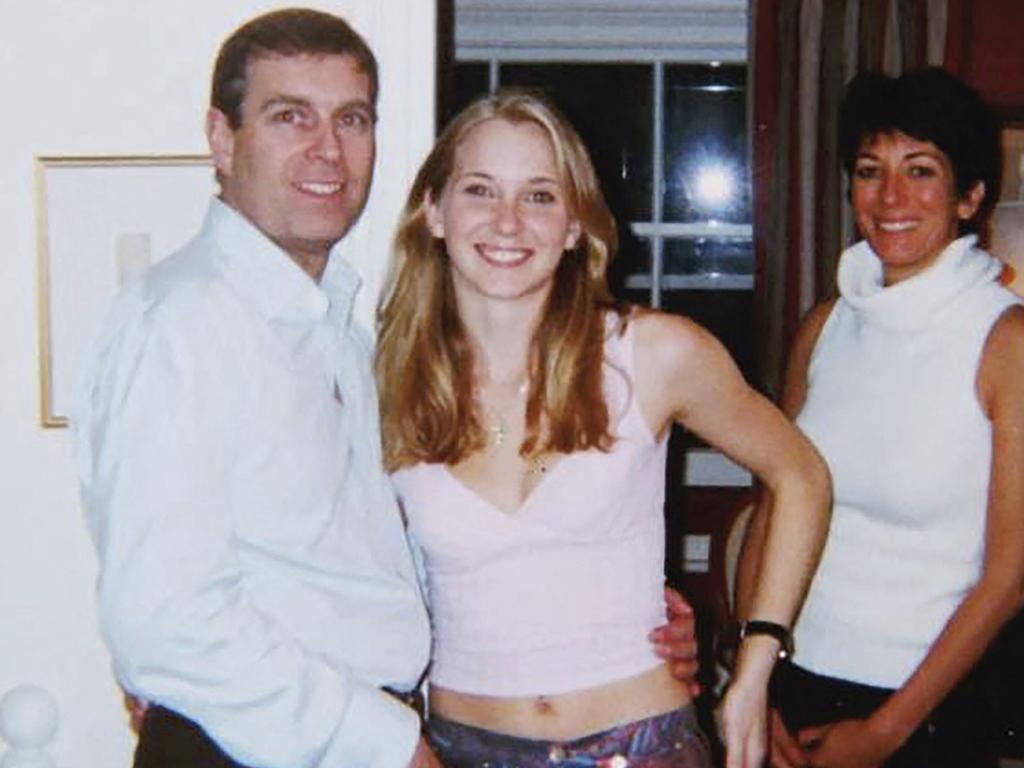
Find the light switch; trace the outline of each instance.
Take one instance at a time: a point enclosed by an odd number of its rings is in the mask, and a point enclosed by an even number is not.
[[[689,534],[684,536],[684,560],[708,560],[710,557],[711,539],[711,534]]]

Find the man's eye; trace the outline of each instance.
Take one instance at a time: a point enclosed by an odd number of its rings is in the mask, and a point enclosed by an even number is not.
[[[369,116],[362,112],[355,111],[342,114],[339,120],[339,124],[345,129],[365,131],[370,126],[372,122]]]
[[[274,122],[286,124],[294,124],[300,121],[301,117],[300,113],[294,109],[283,109],[273,114],[273,118]]]

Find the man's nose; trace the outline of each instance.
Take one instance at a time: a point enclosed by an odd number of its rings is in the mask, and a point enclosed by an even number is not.
[[[331,162],[337,162],[342,156],[342,139],[335,127],[330,121],[324,121],[314,129],[314,134],[308,151],[313,157]]]

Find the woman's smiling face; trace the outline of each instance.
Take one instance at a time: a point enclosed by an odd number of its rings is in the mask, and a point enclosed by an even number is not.
[[[896,132],[879,134],[863,141],[857,156],[851,181],[851,198],[859,230],[882,262],[886,284],[893,284],[921,272],[933,263],[949,243],[957,237],[959,221],[973,217],[984,195],[984,185],[978,182],[962,198],[957,196],[954,171],[948,157],[932,143]]]
[[[514,122],[494,117],[473,128],[456,148],[452,173],[438,201],[428,203],[427,216],[432,235],[445,239],[455,290],[462,302],[472,296],[511,301],[524,296],[543,297],[550,291],[555,272],[564,252],[576,246],[581,227],[569,209],[565,186],[550,138],[542,127],[531,121]]]

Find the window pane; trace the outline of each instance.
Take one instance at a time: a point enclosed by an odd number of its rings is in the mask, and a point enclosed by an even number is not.
[[[652,69],[650,65],[632,64],[502,64],[500,71],[501,85],[517,85],[542,89],[551,97],[578,131],[589,150],[607,200],[622,231],[632,220],[649,220],[651,216],[652,132]]]
[[[489,65],[485,62],[467,62],[465,63],[456,63],[454,67],[454,90],[452,108],[452,114],[447,116],[446,122],[476,98],[487,93],[489,89]]]
[[[740,66],[666,65],[664,70],[665,104],[665,180],[663,206],[664,220],[688,222],[712,220],[731,222],[749,222],[751,217],[746,124],[745,68]]]
[[[611,264],[609,270],[609,282],[613,295],[621,301],[646,306],[650,305],[651,266],[650,243],[647,239],[634,237],[629,231],[624,232],[620,231],[620,251]]]
[[[753,251],[751,242],[747,239],[698,237],[690,239],[670,239],[665,241],[664,250],[664,274],[669,275],[697,276],[712,279],[720,277],[742,277],[752,280],[753,268]]]

